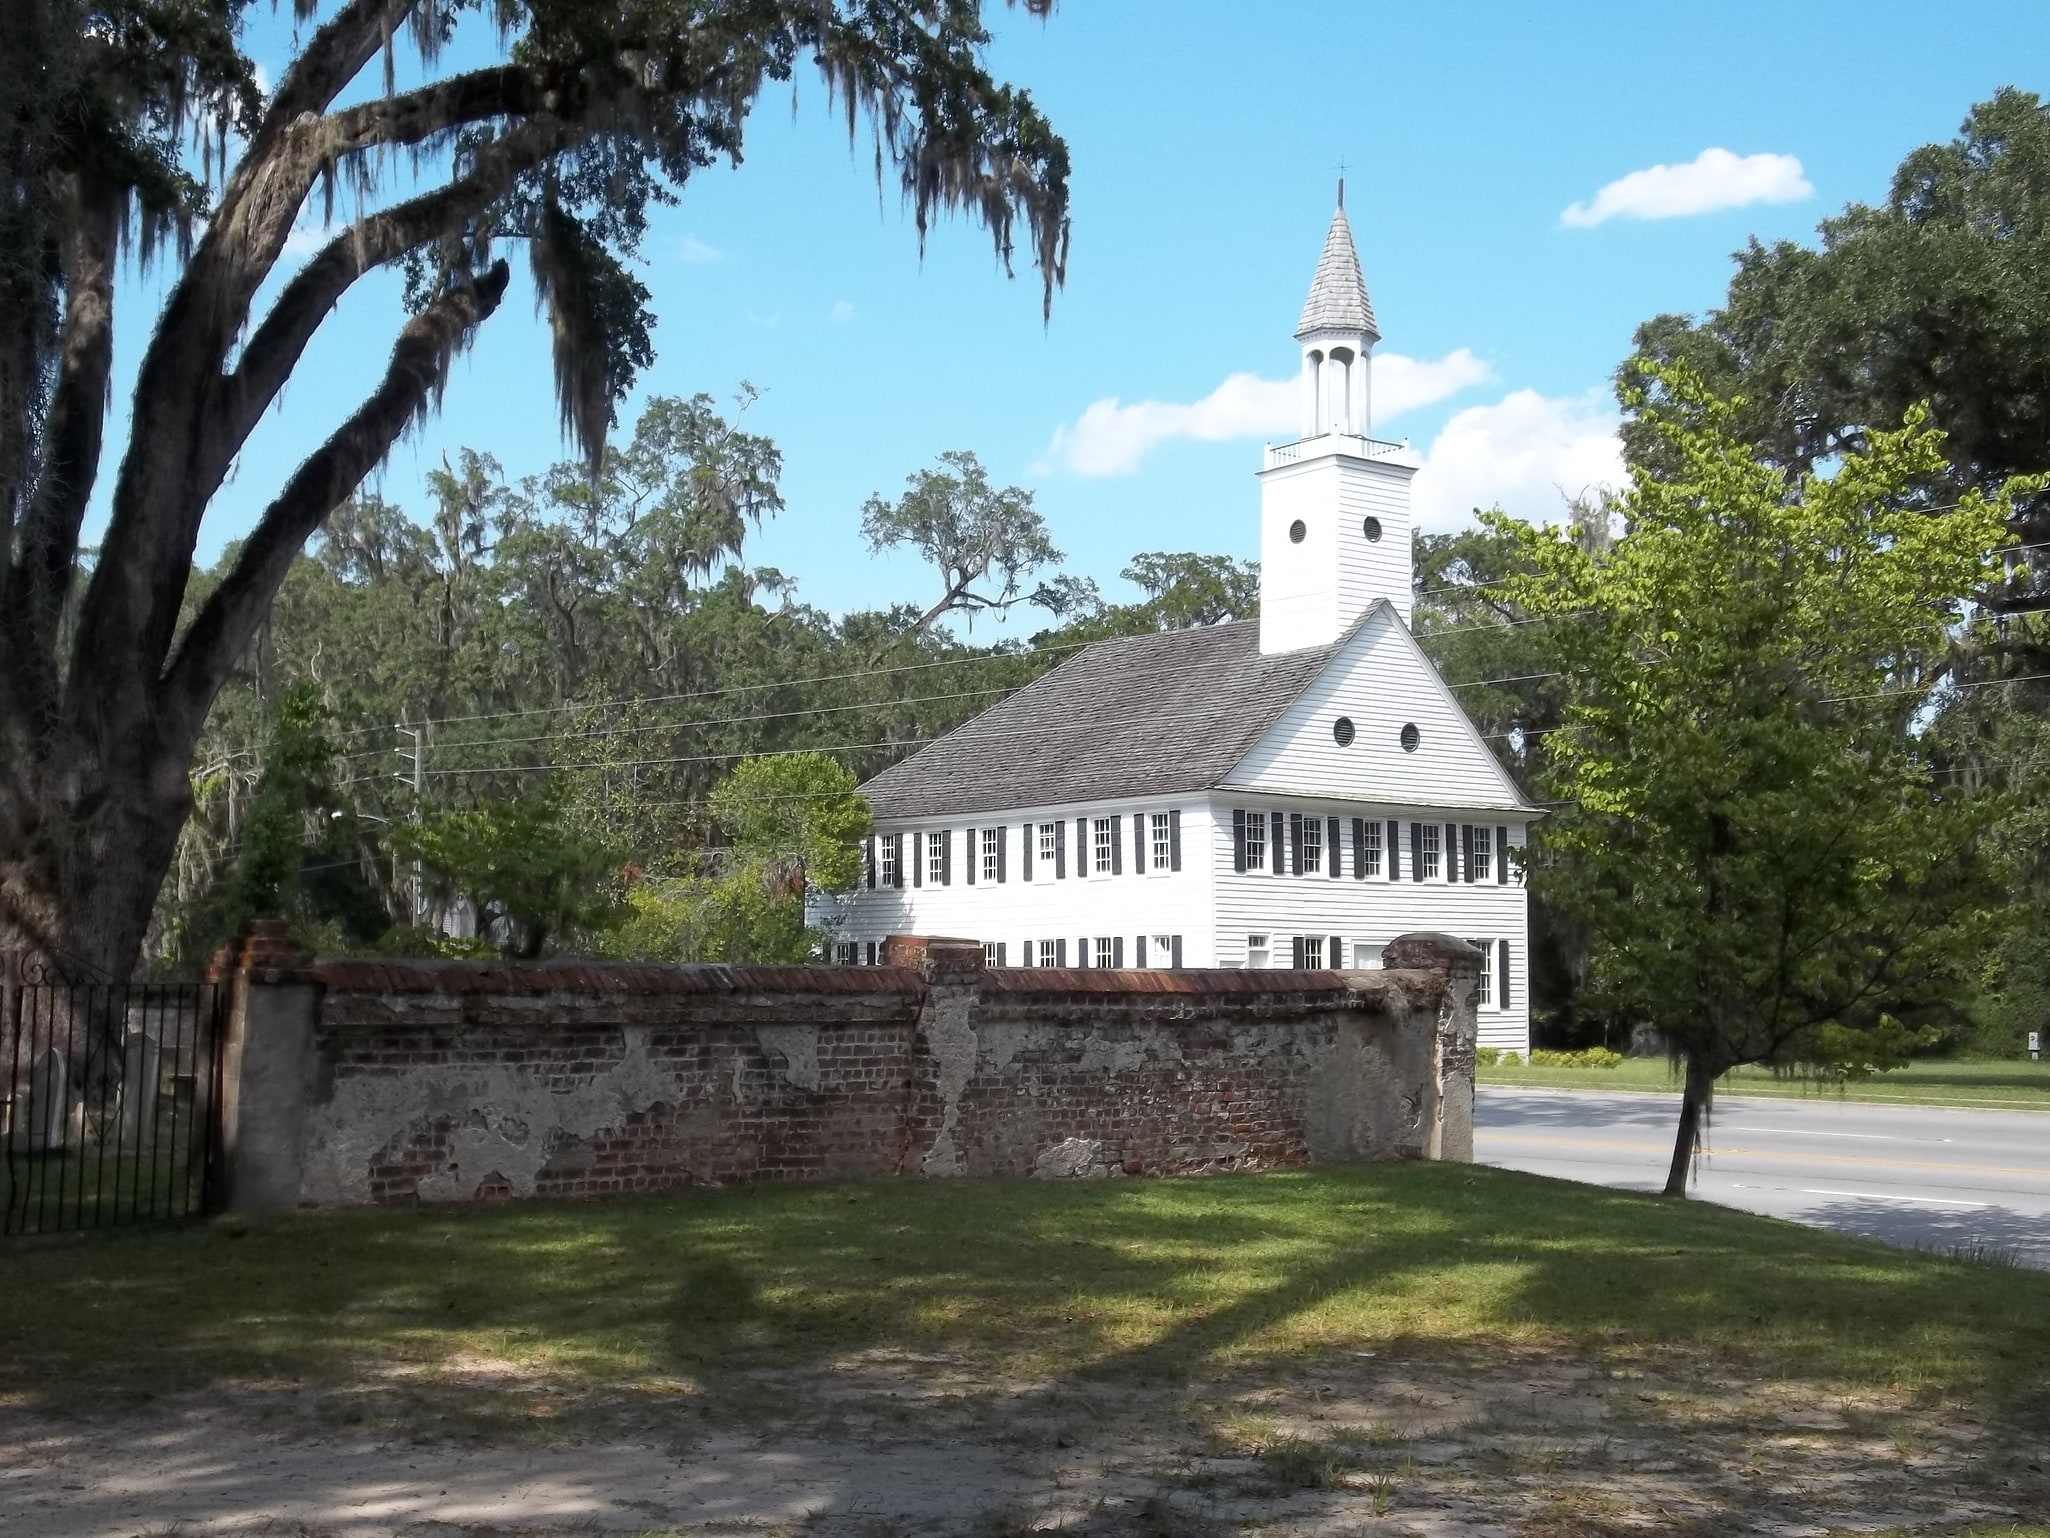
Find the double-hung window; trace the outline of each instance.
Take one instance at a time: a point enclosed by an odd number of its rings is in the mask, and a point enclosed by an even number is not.
[[[928,885],[939,886],[946,883],[946,856],[952,830],[937,830],[927,834],[925,841],[927,866],[926,877]]]
[[[1494,955],[1494,942],[1488,939],[1474,938],[1468,941],[1480,950],[1483,957],[1475,999],[1477,1006],[1492,1006],[1492,986]]]
[[[1092,820],[1092,868],[1096,873],[1105,874],[1112,872],[1115,858],[1116,835],[1114,819],[1107,817],[1097,817]],[[1100,951],[1108,941],[1098,941]],[[1106,961],[1098,965],[1109,965]]]
[[[1170,824],[1170,815],[1166,812],[1155,812],[1150,815],[1150,870],[1165,871],[1170,868],[1172,858]]]
[[[1320,970],[1324,968],[1325,948],[1325,936],[1299,936],[1294,938],[1292,962],[1295,969],[1308,970]]]
[[[1007,942],[984,942],[983,947],[985,966],[994,968],[1007,966]]]
[[[902,834],[884,834],[879,841],[878,880],[882,887],[897,887],[901,885],[899,866],[902,844]]]
[[[993,883],[999,879],[1001,842],[1004,835],[1003,827],[991,827],[980,830],[981,881]]]
[[[1441,875],[1441,829],[1436,823],[1425,823],[1421,825],[1421,880],[1436,880]]]
[[[1270,935],[1263,933],[1247,935],[1247,950],[1246,969],[1252,970],[1267,969],[1270,961]]]
[[[1053,968],[1058,964],[1055,940],[1041,940],[1037,942],[1038,952],[1038,966],[1045,968]]]
[[[838,964],[844,966],[851,966],[856,964],[858,950],[856,942],[839,942],[835,948],[835,958]]]
[[[1382,823],[1376,818],[1361,821],[1360,876],[1380,876],[1382,869],[1382,846],[1383,832]]]
[[[1041,880],[1054,880],[1059,873],[1057,854],[1061,825],[1057,823],[1039,823],[1036,830],[1037,856],[1035,864],[1036,876]]]
[[[1108,969],[1116,965],[1113,937],[1095,937],[1094,942],[1094,967]]]
[[[1492,831],[1489,827],[1477,825],[1473,830],[1473,880],[1486,881],[1493,879],[1492,865],[1493,843]]]
[[[1324,823],[1320,817],[1305,815],[1301,822],[1301,873],[1312,874],[1320,872],[1323,868],[1322,861]]]
[[[1245,868],[1248,872],[1261,872],[1267,869],[1267,820],[1264,813],[1248,812],[1245,818],[1245,847],[1246,851]]]

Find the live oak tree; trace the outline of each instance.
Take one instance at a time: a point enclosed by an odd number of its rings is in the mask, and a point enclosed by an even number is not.
[[[211,704],[250,644],[304,542],[440,397],[452,357],[501,306],[513,277],[502,251],[522,245],[551,329],[562,420],[595,468],[617,404],[652,357],[650,296],[632,270],[649,212],[720,155],[738,162],[744,125],[763,88],[813,63],[849,125],[873,124],[877,170],[894,169],[922,236],[933,214],[959,209],[987,227],[1005,264],[1021,242],[1050,294],[1063,275],[1067,238],[1067,150],[1026,94],[988,75],[979,0],[627,0],[603,7],[576,0],[295,0],[306,41],[267,94],[240,40],[244,0],[13,0],[0,56],[0,519],[0,945],[110,975],[129,971],[192,800],[188,770]],[[219,579],[196,591],[192,559],[202,522],[254,427],[278,399],[332,310],[368,272],[404,268],[410,307],[391,317],[393,348],[383,376],[281,484]],[[118,270],[125,248],[176,265],[161,306],[132,327],[142,347],[126,447],[108,490],[106,532],[88,560],[80,536],[105,454]],[[340,188],[365,209],[295,271],[284,262],[287,239],[310,200]],[[442,45],[475,32],[496,38],[495,61],[446,71]],[[415,48],[426,79],[397,90],[392,51]],[[356,88],[382,62],[382,88]]]
[[[1968,488],[1949,506],[1926,493],[1947,467],[1942,441],[1915,409],[1899,431],[1871,431],[1831,469],[1787,479],[1740,439],[1743,404],[1718,401],[1682,369],[1657,373],[1658,401],[1634,400],[1657,444],[1616,504],[1626,531],[1607,548],[1489,514],[1483,522],[1516,542],[1520,558],[1504,581],[1508,599],[1560,626],[1573,692],[1549,750],[1551,787],[1571,804],[1541,825],[1532,883],[1540,896],[1584,920],[1593,938],[1592,987],[1610,1012],[1658,1028],[1684,1071],[1684,1095],[1666,1193],[1683,1196],[1718,1076],[1746,1062],[1841,1071],[1896,1062],[1928,1015],[1956,1004],[1969,989],[1969,932],[2002,897],[1985,838],[2000,806],[1935,771],[1922,728],[1968,598],[1989,576],[2015,498],[2035,494],[2042,483],[2017,476],[1993,496]]]

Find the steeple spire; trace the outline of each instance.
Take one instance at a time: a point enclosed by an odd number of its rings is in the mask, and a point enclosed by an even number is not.
[[[1299,342],[1318,332],[1362,333],[1373,341],[1381,339],[1343,206],[1343,179],[1339,182],[1339,203],[1328,231],[1309,294],[1294,335]]]

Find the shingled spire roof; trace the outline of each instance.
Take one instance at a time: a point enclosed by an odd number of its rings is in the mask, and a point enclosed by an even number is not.
[[[1364,332],[1378,340],[1380,336],[1343,207],[1342,198],[1330,225],[1311,289],[1294,335],[1299,340],[1323,331]]]

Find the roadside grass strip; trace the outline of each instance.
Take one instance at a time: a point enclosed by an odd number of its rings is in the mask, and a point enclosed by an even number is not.
[[[1754,1066],[1733,1070],[1718,1081],[1718,1094],[2050,1112],[2050,1061],[1920,1061],[1867,1077],[1836,1080],[1784,1077]],[[1481,1085],[1679,1094],[1680,1083],[1664,1058],[1625,1059],[1613,1067],[1549,1066],[1482,1064],[1476,1072]]]

